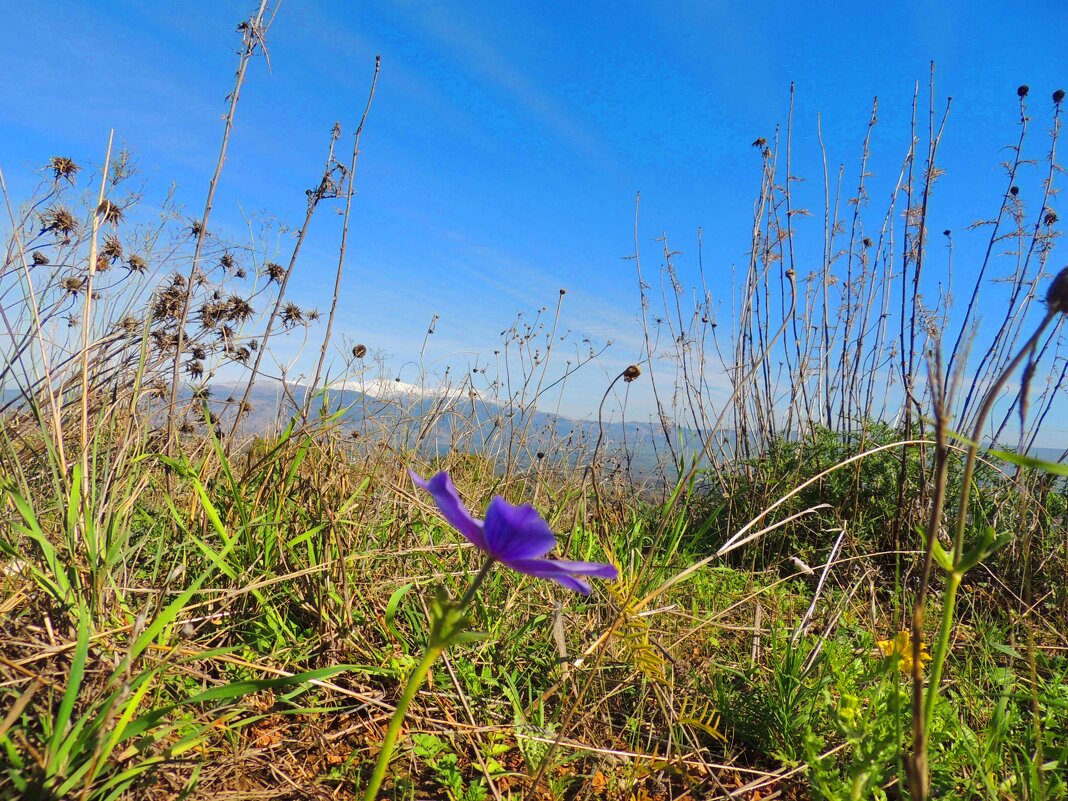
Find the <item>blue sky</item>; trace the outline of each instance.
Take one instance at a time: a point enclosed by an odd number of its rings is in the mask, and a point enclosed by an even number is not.
[[[1005,186],[999,165],[1018,132],[1017,84],[1030,84],[1036,148],[1050,122],[1050,92],[1068,84],[1067,19],[1059,2],[749,3],[286,2],[270,33],[270,67],[258,60],[249,71],[216,207],[216,225],[241,235],[242,213],[266,210],[288,224],[300,223],[307,188],[317,182],[331,125],[338,119],[344,125],[343,155],[365,101],[376,53],[383,57],[378,92],[364,136],[338,332],[389,356],[392,370],[417,357],[431,316],[441,315],[426,360],[432,375],[489,357],[517,313],[555,305],[560,287],[567,288],[562,323],[579,337],[616,342],[600,362],[574,381],[563,409],[578,415],[593,410],[609,378],[640,355],[637,288],[632,264],[635,193],[641,191],[640,245],[647,272],[657,275],[661,234],[669,235],[685,283],[695,283],[697,229],[704,229],[704,265],[727,313],[731,268],[744,265],[761,165],[752,141],[786,120],[790,81],[796,82],[794,173],[808,179],[798,190],[814,210],[822,207],[822,164],[815,132],[818,113],[832,171],[844,162],[850,186],[874,95],[881,106],[870,165],[873,220],[880,214],[908,144],[908,121],[917,80],[926,92],[929,63],[935,61],[938,107],[951,94],[953,106],[939,161],[945,172],[932,207],[932,229],[953,229],[957,265],[981,253],[985,234],[965,232],[966,225],[996,211]],[[198,214],[216,156],[238,39],[233,30],[252,2],[1,2],[0,56],[0,163],[16,198],[32,186],[32,171],[59,152],[87,164],[101,161],[110,128],[133,150],[151,196],[161,197],[172,179],[190,212]],[[339,221],[334,214],[320,214],[290,295],[302,305],[329,307]],[[801,257],[818,259],[823,240],[820,213],[797,223]],[[648,389],[634,384],[638,409]]]

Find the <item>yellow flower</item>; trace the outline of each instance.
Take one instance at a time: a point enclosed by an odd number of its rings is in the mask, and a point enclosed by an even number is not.
[[[911,675],[913,667],[913,649],[910,631],[902,630],[892,640],[880,640],[876,643],[886,658],[899,658],[898,667],[902,673]],[[931,658],[927,650],[926,644],[921,642],[919,659],[921,673],[924,666]]]

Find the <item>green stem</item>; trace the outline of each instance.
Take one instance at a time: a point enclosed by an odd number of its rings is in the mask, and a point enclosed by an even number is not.
[[[924,710],[925,729],[929,730],[933,719],[934,706],[938,696],[938,690],[953,627],[956,596],[963,577],[962,573],[954,572],[948,575],[943,597],[943,613],[938,637],[932,657],[929,681],[929,691],[926,696]]]
[[[460,611],[465,611],[473,599],[477,591],[495,564],[495,559],[491,556],[489,556],[476,576],[460,601],[459,605]]]
[[[976,417],[961,479],[961,488],[954,534],[953,559],[953,570],[948,576],[944,595],[940,633],[931,661],[931,671],[924,708],[925,723],[929,730],[933,717],[933,711],[940,689],[941,674],[948,652],[950,636],[955,614],[956,593],[963,577],[960,567],[964,554],[964,542],[969,513],[970,492],[984,425],[998,396],[1011,375],[1032,350],[1047,327],[1059,313],[1059,309],[1051,305],[1046,314],[1032,335],[1016,354],[987,392]],[[936,532],[932,530],[927,536],[936,537]]]
[[[375,801],[382,783],[406,716],[406,711],[436,660],[444,651],[443,647],[429,647],[411,674],[391,720],[373,774],[363,797],[364,801]]]
[[[381,750],[368,786],[363,797],[364,801],[375,801],[399,737],[406,715],[406,711],[426,678],[433,664],[453,640],[454,631],[450,630],[443,632],[435,627],[432,619],[431,643],[411,674],[390,721]],[[457,606],[451,612],[461,616],[472,601],[477,591],[495,564],[493,557],[488,557]],[[459,621],[460,626],[464,625],[462,616]],[[444,620],[456,620],[447,616]],[[440,641],[434,641],[440,637]]]

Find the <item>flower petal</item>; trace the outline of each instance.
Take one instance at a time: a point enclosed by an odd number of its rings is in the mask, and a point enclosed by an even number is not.
[[[546,522],[531,505],[513,506],[499,496],[494,496],[488,507],[483,531],[488,553],[503,562],[541,557],[555,547],[556,539]]]
[[[482,551],[489,553],[483,531],[483,523],[471,515],[463,504],[455,487],[446,472],[440,472],[427,481],[423,479],[410,469],[409,474],[415,484],[430,493],[445,520],[456,529],[467,539]]]
[[[614,565],[606,563],[582,562],[559,560],[533,559],[518,559],[505,562],[506,566],[518,572],[539,578],[553,580],[567,588],[588,596],[592,590],[589,584],[574,576],[584,575],[613,580],[618,579],[618,568]]]

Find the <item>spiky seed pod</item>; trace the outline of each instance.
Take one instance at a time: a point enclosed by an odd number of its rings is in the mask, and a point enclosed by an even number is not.
[[[1068,267],[1064,267],[1054,278],[1048,290],[1046,299],[1049,310],[1055,313],[1068,314]]]
[[[142,273],[146,271],[148,265],[144,258],[137,254],[133,254],[127,258],[127,267],[131,272]]]
[[[274,262],[270,262],[264,265],[264,272],[267,276],[269,280],[280,284],[285,275],[285,269],[280,265]]]
[[[1064,100],[1065,96],[1065,90],[1059,89],[1054,91],[1052,95],[1052,99],[1055,104],[1060,104]]]
[[[33,266],[41,266],[49,264],[50,261],[47,255],[40,251],[34,251],[32,254],[32,262]]]
[[[243,279],[247,277],[247,272],[242,268],[238,268],[235,272],[235,277],[239,279]]]
[[[360,359],[364,358],[367,352],[366,346],[362,344],[357,344],[352,348],[352,353],[355,358]]]
[[[41,213],[40,218],[43,224],[42,232],[51,231],[60,234],[66,239],[78,229],[78,224],[73,215],[65,206],[54,206]]]
[[[1044,222],[1047,226],[1051,226],[1059,220],[1058,215],[1052,210],[1047,212],[1044,218]]]
[[[1029,92],[1029,87],[1026,85],[1020,85],[1017,89],[1017,93],[1018,97],[1023,98],[1027,96]]]
[[[1010,187],[1010,194],[1014,197],[1018,196],[1019,192],[1019,188],[1014,185]]]
[[[100,257],[112,263],[121,259],[123,255],[123,247],[118,237],[112,235],[105,238],[99,252]]]
[[[60,280],[59,286],[71,294],[76,295],[80,293],[84,287],[85,279],[79,276],[68,276]]]
[[[73,184],[73,177],[82,169],[73,160],[67,157],[54,156],[49,161],[48,167],[53,171],[54,176],[57,181],[63,177]]]
[[[127,315],[118,322],[116,327],[131,336],[137,333],[141,327],[141,321],[135,317],[130,315]]]
[[[234,268],[236,262],[232,254],[228,252],[224,252],[220,259],[220,266],[226,270],[230,270]]]
[[[245,299],[237,295],[231,295],[226,302],[226,319],[239,324],[243,323],[254,315],[254,310],[250,303]]]
[[[288,328],[296,325],[304,321],[303,312],[299,306],[292,302],[287,303],[282,312],[281,317],[284,326]]]
[[[95,213],[100,216],[107,222],[113,224],[119,223],[123,217],[123,209],[109,200],[105,199],[99,205]]]
[[[194,346],[191,351],[192,357],[197,360],[202,360],[206,359],[206,352],[204,348],[200,346]]]
[[[626,383],[630,383],[637,379],[641,374],[640,368],[636,365],[632,364],[625,369],[623,373],[623,378]]]

